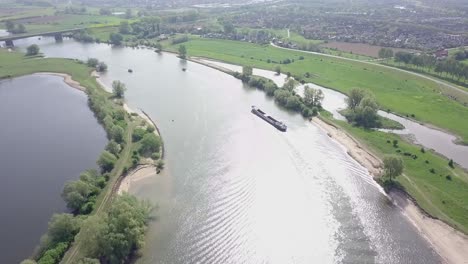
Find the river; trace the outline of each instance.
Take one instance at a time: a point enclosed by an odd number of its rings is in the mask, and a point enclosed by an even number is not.
[[[87,98],[85,94],[66,85],[61,77],[41,75],[32,75],[9,80],[0,81],[0,137],[0,166],[1,170],[0,199],[0,209],[2,213],[0,220],[0,263],[17,263],[31,255],[40,238],[47,230],[47,224],[52,214],[65,211],[65,204],[60,196],[63,187],[66,181],[77,179],[80,173],[87,169],[96,167],[95,161],[107,142],[105,132],[99,125],[87,105]]]
[[[181,61],[172,54],[158,54],[147,49],[115,48],[102,44],[81,44],[69,39],[57,44],[49,38],[32,39],[15,42],[20,48],[32,43],[39,44],[42,52],[51,57],[98,58],[109,64],[109,72],[100,78],[109,86],[113,79],[127,83],[127,100],[130,107],[143,109],[157,122],[165,142],[167,166],[163,174],[144,179],[132,186],[131,192],[158,204],[157,219],[151,223],[146,245],[139,263],[440,263],[440,259],[427,242],[391,202],[365,169],[348,156],[345,150],[321,130],[298,115],[281,109],[261,92],[243,85],[239,80],[213,69],[194,63]],[[250,105],[255,105],[288,124],[288,132],[282,133],[250,113]],[[133,73],[127,73],[128,68],[133,69]]]

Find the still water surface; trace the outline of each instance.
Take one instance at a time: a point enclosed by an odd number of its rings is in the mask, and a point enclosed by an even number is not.
[[[182,62],[172,54],[157,55],[154,51],[125,48],[112,48],[106,45],[78,43],[70,40],[57,44],[46,38],[39,42],[42,52],[51,57],[99,58],[109,64],[109,72],[101,79],[109,86],[113,79],[126,82],[128,89],[126,96],[130,107],[143,109],[158,123],[165,141],[167,167],[164,174],[142,180],[133,186],[131,192],[159,204],[158,217],[151,225],[141,263],[439,263],[440,259],[427,243],[374,182],[368,172],[347,155],[344,149],[318,128],[306,121],[301,116],[283,110],[261,92],[243,85],[240,81],[213,69],[189,62]],[[288,124],[288,133],[282,133],[250,113],[250,105],[255,105]],[[22,46],[30,44],[32,40],[24,40]],[[133,68],[134,74],[127,73],[127,68]]]
[[[87,99],[85,94],[66,85],[61,77],[41,75],[31,75],[10,80],[0,81],[0,179],[0,209],[2,213],[0,219],[0,263],[18,263],[29,256],[39,241],[40,236],[47,230],[47,223],[53,213],[59,213],[65,211],[65,205],[60,196],[64,183],[69,180],[77,179],[80,172],[87,169],[96,167],[95,161],[107,142],[104,130],[99,125],[87,105]]]

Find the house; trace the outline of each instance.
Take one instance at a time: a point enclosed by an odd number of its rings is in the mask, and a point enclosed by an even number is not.
[[[438,59],[443,59],[447,58],[449,54],[448,55],[448,50],[446,49],[441,49],[437,50],[434,54],[434,56]]]

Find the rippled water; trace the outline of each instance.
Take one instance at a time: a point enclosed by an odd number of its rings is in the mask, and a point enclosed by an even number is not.
[[[109,64],[109,72],[101,78],[107,84],[116,79],[124,81],[128,88],[126,96],[131,107],[142,108],[158,123],[165,141],[167,166],[163,174],[142,180],[131,187],[131,192],[159,204],[157,219],[151,225],[140,263],[439,263],[440,259],[397,208],[393,206],[365,169],[348,156],[343,148],[331,139],[322,131],[298,115],[283,110],[261,92],[245,86],[237,79],[202,65],[181,61],[171,54],[158,55],[152,51],[110,47],[105,45],[81,44],[66,40],[60,45],[49,41],[41,43],[41,50],[49,56],[97,57]],[[280,132],[250,112],[250,105],[256,105],[288,125],[288,133]],[[127,73],[128,68],[133,68],[133,74]]]
[[[63,212],[66,206],[60,196],[65,181],[77,179],[81,171],[96,167],[95,161],[106,143],[106,135],[88,108],[86,95],[66,85],[61,77],[38,75],[32,75],[8,80],[0,80],[0,179],[0,210],[2,214],[0,218],[0,263],[17,263],[31,255],[35,247],[39,242],[39,238],[47,231],[47,224],[52,214]]]

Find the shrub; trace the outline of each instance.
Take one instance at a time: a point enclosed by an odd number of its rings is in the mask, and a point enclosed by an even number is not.
[[[144,136],[147,132],[145,129],[139,128],[137,128],[133,131],[132,136],[132,141],[135,142],[140,141]]]
[[[39,54],[40,49],[38,45],[34,44],[33,44],[29,46],[28,45],[26,55],[29,56],[34,56],[38,54]]]
[[[435,174],[435,169],[433,168],[432,167],[429,171],[433,174]]]
[[[454,163],[452,159],[450,159],[449,164],[448,162],[449,167],[454,168]]]
[[[97,163],[100,168],[102,173],[109,172],[113,169],[117,160],[116,156],[108,151],[105,150],[101,155],[98,160]]]
[[[446,181],[447,180],[451,181],[452,179],[453,178],[449,175],[447,175],[446,177]]]

